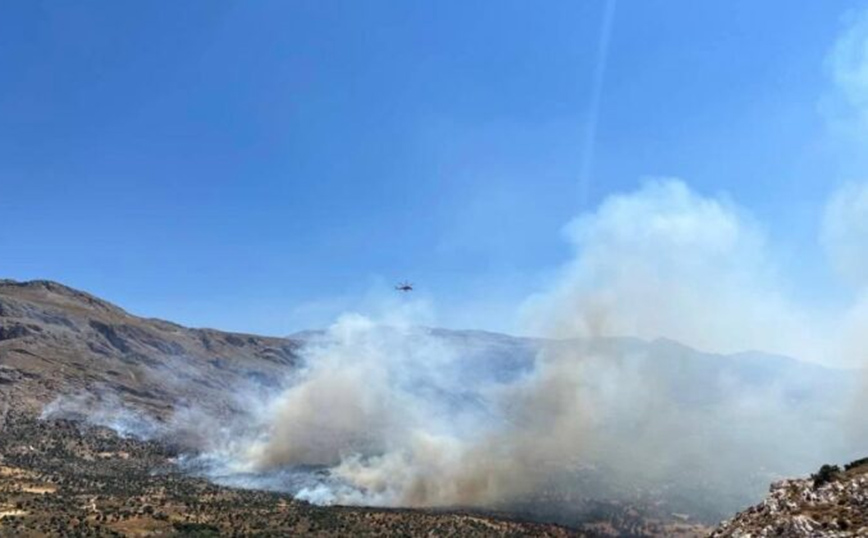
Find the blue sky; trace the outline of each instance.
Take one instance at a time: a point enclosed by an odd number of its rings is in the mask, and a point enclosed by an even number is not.
[[[831,83],[825,59],[843,30],[847,11],[868,8],[865,2],[620,0],[615,11],[587,199],[582,199],[579,183],[604,1],[471,1],[41,2],[12,0],[0,7],[0,276],[18,279],[51,278],[107,298],[138,314],[171,319],[189,325],[278,334],[323,324],[345,308],[362,308],[397,280],[412,279],[424,297],[441,307],[437,323],[474,328],[506,328],[506,315],[572,255],[561,229],[575,216],[596,206],[610,194],[636,189],[644,176],[678,176],[701,194],[726,193],[764,225],[799,292],[811,298],[832,293],[826,264],[818,262],[817,225],[830,190],[864,170],[858,158],[835,143],[821,109]]]

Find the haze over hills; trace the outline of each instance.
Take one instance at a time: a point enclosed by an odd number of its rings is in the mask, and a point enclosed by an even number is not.
[[[759,352],[724,355],[704,353],[666,339],[606,338],[561,341],[524,338],[486,332],[386,326],[351,317],[326,331],[315,330],[280,338],[187,328],[163,320],[140,318],[96,297],[51,281],[0,281],[0,395],[8,408],[51,418],[73,418],[112,428],[120,434],[167,440],[189,452],[188,471],[227,485],[286,492],[317,503],[431,507],[463,505],[504,511],[534,519],[578,526],[611,509],[608,501],[642,508],[649,519],[664,521],[676,512],[710,524],[759,499],[771,480],[808,471],[822,463],[859,455],[840,429],[847,418],[842,401],[855,382],[851,373]],[[428,460],[417,444],[420,435],[451,440],[432,449],[442,457],[449,446],[455,460]],[[502,465],[473,463],[493,440]],[[550,378],[545,369],[570,364],[570,371],[555,376],[556,384],[540,392],[536,387]],[[463,480],[478,480],[469,469],[483,470],[486,487],[461,490]],[[581,394],[565,408],[559,394],[564,390]],[[559,424],[561,419],[578,420],[579,430]]]

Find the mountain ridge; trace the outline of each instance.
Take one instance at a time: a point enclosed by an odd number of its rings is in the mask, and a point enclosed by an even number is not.
[[[0,413],[37,414],[60,397],[70,397],[74,405],[80,395],[97,398],[110,405],[81,406],[83,416],[95,408],[131,408],[162,421],[192,401],[216,417],[237,411],[233,397],[244,391],[278,391],[285,387],[289,375],[306,361],[304,347],[310,339],[328,337],[327,331],[306,331],[283,338],[187,327],[161,319],[139,317],[108,301],[53,281],[42,280],[23,282],[0,280]],[[588,373],[603,368],[602,378],[637,383],[636,388],[652,390],[671,405],[659,408],[665,412],[687,410],[674,421],[678,432],[702,431],[704,438],[678,439],[677,447],[691,441],[705,447],[710,434],[727,440],[727,420],[734,419],[742,430],[747,427],[759,435],[772,427],[744,407],[744,413],[716,414],[743,396],[745,403],[772,390],[782,394],[786,411],[834,409],[833,394],[847,385],[849,372],[755,351],[727,355],[703,352],[667,338],[648,341],[628,337],[585,340],[546,340],[479,331],[459,331],[436,328],[418,328],[417,334],[440,339],[461,353],[461,364],[467,366],[466,374],[494,380],[509,380],[533,371],[540,353],[568,353],[572,357],[589,359]],[[611,435],[635,435],[632,408],[615,406],[605,416]],[[779,454],[765,454],[766,462],[777,465],[785,475],[766,472],[754,478],[764,483],[798,472],[779,460]],[[740,497],[699,519],[709,523],[747,505]],[[573,510],[572,500],[529,505],[529,515],[543,506],[552,506],[552,512]],[[726,417],[719,430],[710,431],[701,420],[705,417]],[[579,523],[565,516],[557,521],[571,526]],[[692,506],[693,497],[687,495],[678,505]],[[824,429],[817,427],[805,435],[821,435]],[[706,508],[696,505],[694,514],[702,514]],[[822,413],[805,415],[819,421]]]
[[[0,278],[0,395],[34,411],[49,401],[57,391],[111,390],[129,396],[133,401],[161,414],[170,411],[171,401],[178,398],[164,387],[174,376],[192,376],[193,398],[220,400],[218,392],[252,380],[268,384],[285,375],[288,368],[299,365],[301,348],[311,339],[326,333],[320,330],[301,331],[287,337],[267,336],[205,328],[190,328],[164,319],[141,317],[95,295],[49,280],[18,281]],[[791,358],[749,351],[727,355],[703,352],[675,341],[661,338],[648,342],[631,337],[561,340],[521,337],[485,331],[426,328],[427,333],[463,347],[469,359],[492,369],[528,369],[543,346],[574,349],[587,354],[647,355],[646,360],[668,371],[669,383],[680,383],[681,369],[688,368],[695,375],[717,375],[722,371],[731,371],[740,379],[745,371],[766,371],[763,376],[773,380],[785,373],[808,377],[803,370],[837,376],[837,371]]]

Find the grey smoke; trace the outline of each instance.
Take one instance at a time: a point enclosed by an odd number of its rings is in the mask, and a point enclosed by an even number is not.
[[[302,497],[328,503],[397,506],[498,506],[528,498],[583,469],[606,469],[621,482],[666,483],[712,482],[735,493],[752,479],[764,484],[774,472],[806,472],[825,460],[859,454],[844,434],[851,387],[843,374],[819,390],[806,379],[760,381],[707,367],[708,358],[675,344],[632,345],[612,338],[627,335],[650,339],[665,335],[710,351],[731,352],[752,348],[784,352],[831,364],[837,359],[822,353],[838,350],[838,335],[826,330],[852,316],[849,310],[823,320],[784,294],[761,228],[729,200],[701,196],[676,179],[649,182],[636,192],[615,196],[569,227],[577,254],[553,289],[529,300],[524,313],[553,339],[543,339],[526,367],[499,378],[480,374],[491,369],[470,359],[462,347],[415,325],[411,319],[380,322],[361,315],[345,315],[305,352],[306,368],[292,376],[283,392],[263,406],[259,432],[229,455],[235,466],[247,473],[266,474],[304,466],[322,467],[334,482],[303,488]],[[713,391],[717,397],[703,399],[703,391]],[[745,361],[743,356],[714,360]]]
[[[443,332],[422,327],[432,319],[431,304],[411,302],[388,309],[384,316],[347,313],[303,348],[303,364],[266,388],[255,384],[229,388],[226,406],[210,406],[187,402],[167,421],[155,423],[110,394],[62,399],[46,408],[46,416],[80,416],[130,435],[178,439],[191,453],[178,461],[187,469],[231,485],[291,491],[304,500],[325,504],[508,507],[535,501],[550,504],[552,490],[570,499],[625,497],[644,491],[726,513],[756,500],[775,477],[808,473],[823,463],[863,457],[868,434],[863,417],[862,374],[843,369],[865,366],[865,327],[868,322],[868,187],[855,181],[832,192],[817,236],[852,292],[850,302],[821,309],[793,298],[787,269],[774,258],[775,243],[761,223],[726,195],[698,193],[679,179],[648,180],[636,190],[607,197],[596,210],[577,217],[564,231],[574,254],[552,283],[516,309],[524,332],[541,338],[504,343],[495,337]],[[857,13],[828,58],[839,115],[854,120],[849,132],[864,141],[868,80],[868,17]],[[174,380],[179,391],[197,375],[195,365],[181,364],[153,374]]]
[[[485,334],[438,331],[421,326],[431,313],[426,305],[407,304],[380,318],[346,313],[323,333],[312,333],[302,351],[302,365],[267,383],[228,387],[223,402],[178,402],[174,415],[156,422],[107,392],[62,399],[46,408],[45,416],[79,416],[129,435],[169,439],[189,452],[178,461],[184,468],[224,484],[286,491],[314,503],[409,507],[467,506],[503,509],[552,506],[552,491],[567,499],[656,497],[714,519],[758,499],[773,478],[810,472],[824,462],[860,457],[866,437],[857,413],[859,385],[850,372],[746,350],[754,348],[787,353],[826,364],[851,364],[859,358],[843,352],[858,351],[861,301],[821,316],[786,295],[762,228],[729,199],[699,195],[682,182],[669,179],[648,182],[635,192],[613,196],[567,227],[576,254],[550,288],[527,300],[521,312],[528,327],[546,338],[519,340]],[[164,386],[181,395],[198,377],[196,364],[182,360],[145,374],[172,381]]]
[[[123,437],[136,438],[146,440],[162,437],[165,433],[164,426],[151,416],[132,406],[126,404],[120,396],[108,388],[100,387],[93,387],[88,391],[61,395],[44,407],[40,417],[45,420],[71,420],[80,421],[111,429]]]
[[[567,227],[576,255],[549,289],[529,299],[522,310],[527,326],[547,337],[531,341],[422,328],[417,313],[431,314],[425,306],[407,304],[382,318],[347,313],[325,332],[311,336],[302,351],[302,364],[265,387],[252,383],[228,388],[224,403],[182,401],[171,418],[152,421],[108,392],[62,399],[46,408],[45,416],[81,416],[129,435],[166,438],[189,450],[178,462],[189,470],[225,484],[287,491],[315,503],[415,507],[462,506],[507,508],[539,501],[546,492],[559,491],[567,498],[623,498],[643,491],[696,503],[693,509],[723,514],[757,499],[770,481],[782,475],[807,473],[824,462],[859,457],[866,438],[855,414],[859,386],[849,373],[760,353],[735,353],[751,348],[784,352],[827,364],[857,360],[839,354],[857,348],[861,301],[822,317],[786,295],[761,227],[730,200],[699,195],[677,180],[650,181],[634,192],[614,196]],[[196,365],[181,361],[146,374],[172,380],[167,386],[179,394],[198,377]]]

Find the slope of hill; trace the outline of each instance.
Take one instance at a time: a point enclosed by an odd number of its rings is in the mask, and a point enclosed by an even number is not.
[[[855,384],[851,374],[753,351],[729,356],[701,352],[669,340],[644,341],[632,338],[550,341],[476,331],[423,329],[412,336],[432,340],[458,354],[453,375],[464,388],[519,379],[533,371],[539,353],[566,353],[583,362],[583,389],[594,414],[598,448],[588,441],[582,445],[584,463],[559,472],[563,480],[516,504],[499,507],[527,517],[585,528],[588,521],[619,522],[617,528],[638,529],[653,519],[663,525],[689,515],[689,520],[712,523],[759,499],[768,481],[803,472],[823,460],[843,459],[848,450],[833,444],[840,397]],[[279,392],[307,358],[306,349],[324,335],[321,331],[307,331],[284,339],[185,327],[166,321],[138,317],[96,297],[53,282],[0,280],[0,423],[7,412],[27,417],[47,408],[49,417],[84,418],[123,433],[137,433],[169,418],[191,402],[210,411],[197,417],[251,416],[238,394]],[[99,412],[132,409],[131,424],[101,419]],[[470,390],[448,400],[456,405],[476,405],[480,396]],[[279,485],[268,488],[292,493]]]
[[[386,536],[399,535],[479,536],[579,536],[577,532],[553,525],[536,524],[458,512],[432,512],[355,508],[318,507],[297,501],[287,494],[225,488],[185,474],[172,463],[174,454],[172,448],[159,443],[120,438],[111,431],[68,421],[42,421],[12,412],[5,423],[0,438],[0,536],[280,536],[295,535],[318,536]]]
[[[91,295],[51,281],[18,282],[0,279],[0,391],[10,405],[35,410],[62,393],[88,392],[116,394],[132,405],[143,406],[159,415],[170,411],[172,404],[183,398],[207,402],[226,402],[226,391],[248,380],[266,384],[282,371],[296,363],[298,342],[288,339],[229,333],[208,329],[190,329],[165,321],[138,317]]]
[[[226,402],[226,391],[248,382],[269,387],[299,363],[301,345],[322,332],[312,330],[285,338],[232,333],[209,329],[191,329],[163,320],[137,317],[106,301],[55,282],[0,280],[0,394],[6,394],[10,403],[36,410],[62,392],[89,391],[115,393],[132,405],[142,405],[153,411],[167,412],[177,400],[194,398],[202,402]],[[703,353],[669,340],[646,342],[631,338],[604,338],[591,341],[572,340],[553,343],[577,353],[600,357],[636,371],[687,403],[712,403],[725,398],[731,386],[773,386],[795,400],[820,397],[829,386],[838,387],[847,380],[847,374],[787,358],[755,352],[726,356]],[[478,331],[429,330],[430,337],[446,342],[463,353],[469,374],[494,379],[517,376],[530,369],[540,348],[552,342]]]
[[[864,536],[868,527],[868,458],[847,465],[843,470],[835,466],[825,466],[810,478],[782,480],[771,485],[769,496],[764,501],[741,512],[718,527],[711,536],[716,538],[758,536],[829,537]]]

